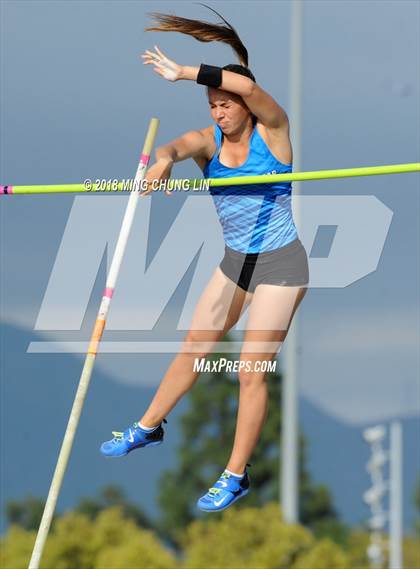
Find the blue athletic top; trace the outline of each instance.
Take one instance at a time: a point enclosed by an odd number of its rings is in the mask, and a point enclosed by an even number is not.
[[[292,189],[290,181],[281,183],[259,184],[238,186],[210,187],[209,191],[213,198],[223,231],[225,243],[229,248],[244,253],[258,253],[273,250],[284,246],[297,238],[297,231],[292,217],[291,198]],[[286,165],[276,159],[272,154],[256,128],[256,117],[254,120],[247,161],[238,168],[232,168],[222,165],[218,159],[221,149],[223,133],[218,125],[214,125],[214,135],[217,149],[212,159],[208,161],[203,171],[204,178],[218,178],[239,176],[284,173],[292,173],[292,165]]]

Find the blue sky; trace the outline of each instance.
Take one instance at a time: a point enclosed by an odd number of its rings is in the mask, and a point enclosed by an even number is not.
[[[236,61],[228,46],[201,43],[180,35],[143,32],[150,11],[172,12],[189,17],[212,19],[211,13],[193,2],[93,2],[1,2],[1,182],[10,184],[73,183],[89,178],[125,178],[133,176],[149,118],[156,115],[161,121],[157,144],[169,141],[186,131],[212,124],[203,89],[191,82],[168,83],[141,64],[140,53],[157,43],[168,56],[185,65],[224,64]],[[307,183],[300,186],[303,196],[374,196],[394,214],[376,270],[346,287],[313,288],[300,308],[301,342],[300,394],[326,412],[347,423],[359,424],[417,414],[419,410],[419,300],[419,176],[409,175]],[[413,162],[419,159],[419,4],[411,1],[359,2],[304,2],[302,170]],[[2,318],[29,329],[34,327],[74,200],[73,196],[16,196],[1,202],[2,250]],[[237,29],[250,54],[250,65],[259,83],[288,111],[290,2],[211,2]],[[170,201],[154,195],[149,247],[155,252],[184,203],[181,195]],[[96,363],[120,382],[157,384],[164,369],[156,355],[156,364],[146,378],[138,378],[138,366],[122,365],[123,356],[105,355]],[[176,177],[194,177],[200,174],[192,160],[175,166]],[[61,305],[64,315],[79,299],[66,297]],[[92,232],[99,230],[101,218],[88,219]],[[359,216],[352,214],[355,236],[360,230]],[[65,333],[48,333],[48,339],[65,338]],[[73,279],[78,267],[69,267],[69,279]],[[154,299],[139,299],[141,309]],[[109,196],[92,196],[95,201],[113,199]],[[194,219],[187,238],[194,239]]]

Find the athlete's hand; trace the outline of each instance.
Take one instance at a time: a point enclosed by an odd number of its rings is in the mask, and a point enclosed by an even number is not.
[[[164,55],[157,46],[154,46],[157,53],[147,50],[142,56],[144,65],[155,65],[154,70],[156,72],[166,79],[173,82],[179,80],[181,77],[182,71],[182,67]]]
[[[165,159],[160,159],[155,162],[147,171],[144,180],[148,182],[147,189],[141,192],[140,197],[147,195],[154,190],[152,183],[155,181],[155,186],[159,187],[157,182],[155,180],[169,180],[171,175],[171,171],[174,163],[169,161]],[[166,195],[171,195],[171,191],[167,189],[164,189]]]

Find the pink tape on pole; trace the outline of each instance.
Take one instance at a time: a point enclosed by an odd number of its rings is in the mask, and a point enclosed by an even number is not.
[[[114,290],[113,288],[107,287],[104,291],[104,296],[110,298],[112,298]]]
[[[0,186],[0,194],[9,194],[13,193],[13,186],[9,186],[5,185],[7,186]]]
[[[150,159],[150,155],[142,154],[141,153],[140,162],[141,162],[146,165],[147,165]]]

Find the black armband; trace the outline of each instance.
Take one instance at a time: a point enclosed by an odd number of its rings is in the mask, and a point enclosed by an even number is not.
[[[197,83],[203,85],[210,87],[219,88],[222,83],[222,68],[205,64],[201,64],[197,78]]]

